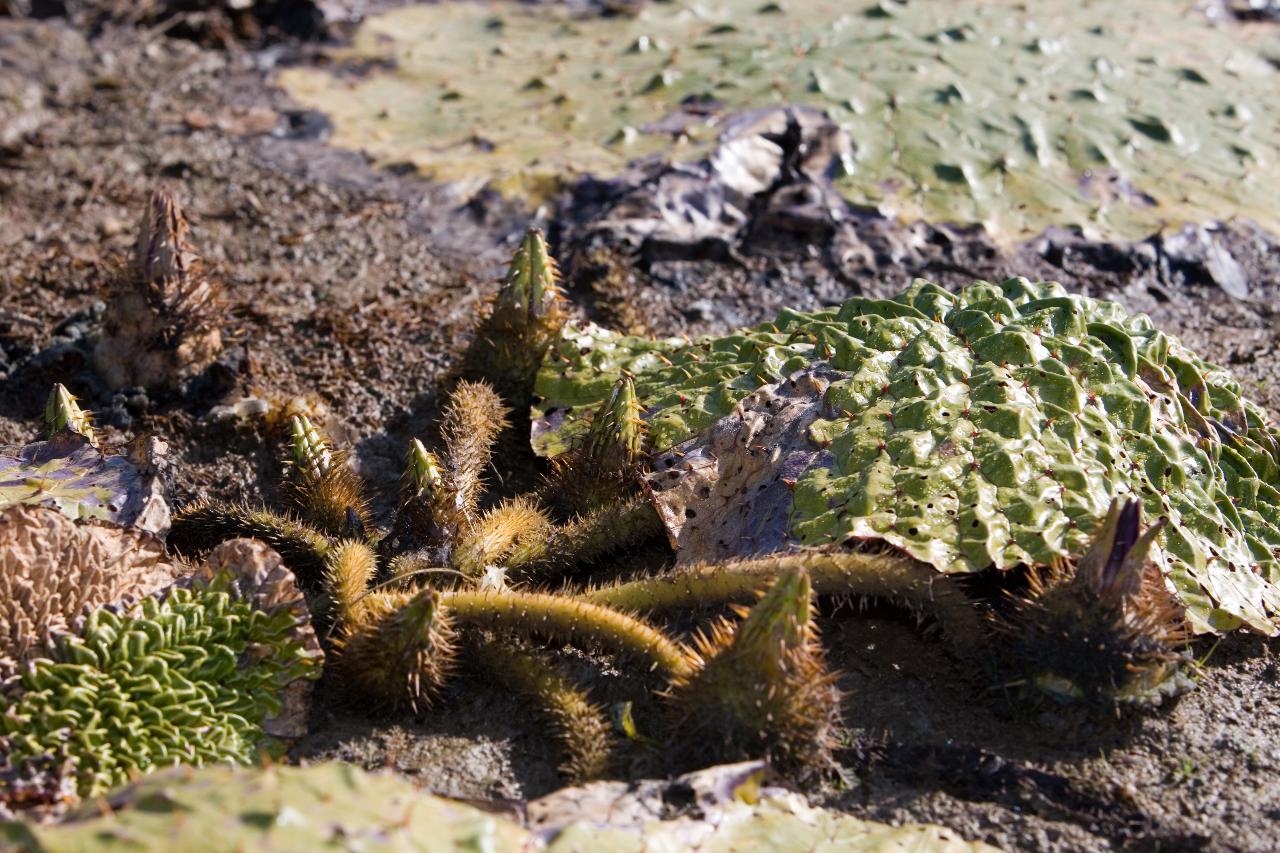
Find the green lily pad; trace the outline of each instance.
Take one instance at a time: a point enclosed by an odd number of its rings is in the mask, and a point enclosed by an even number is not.
[[[316,68],[288,68],[279,78],[292,97],[335,118],[334,144],[366,150],[383,163],[411,163],[431,177],[485,184],[539,198],[574,173],[616,174],[637,157],[663,152],[676,159],[701,156],[717,133],[715,124],[681,120],[679,141],[662,131],[644,133],[686,103],[695,115],[715,103],[731,110],[789,102],[821,107],[848,130],[854,141],[853,172],[838,182],[850,199],[907,218],[984,224],[999,240],[1027,237],[1050,225],[1086,227],[1103,235],[1139,238],[1170,223],[1242,216],[1277,229],[1280,213],[1271,189],[1280,182],[1280,73],[1255,30],[1211,19],[1181,0],[1136,0],[1125,4],[972,0],[850,6],[814,0],[762,5],[756,0],[693,1],[647,4],[637,16],[581,17],[561,5],[503,3],[498,26],[492,5],[451,2],[406,6],[369,19],[337,60],[387,62],[357,79]]]

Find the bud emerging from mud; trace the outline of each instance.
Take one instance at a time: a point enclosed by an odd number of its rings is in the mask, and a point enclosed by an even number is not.
[[[599,407],[589,426],[584,447],[585,456],[599,471],[623,473],[633,471],[642,459],[645,426],[641,416],[642,408],[637,397],[634,381],[629,377],[624,377],[616,382],[610,395]]]
[[[1148,555],[1164,524],[1163,518],[1142,533],[1141,503],[1115,501],[1096,532],[1091,547],[1082,558],[1030,573],[1028,592],[1014,599],[1009,613],[995,621],[996,629],[1009,639],[1014,668],[1022,672],[1030,685],[1056,698],[1101,703],[1159,704],[1163,697],[1176,695],[1191,686],[1182,670],[1186,658],[1179,650],[1188,641],[1182,611],[1165,586],[1162,574]]]
[[[801,778],[828,767],[840,716],[840,694],[826,665],[811,611],[812,595],[808,577],[802,570],[782,574],[752,609],[738,609],[744,620],[735,626],[723,621],[698,638],[698,650],[706,663],[692,675],[673,679],[669,697],[671,712],[668,731],[672,753],[687,767],[765,757],[783,772]]]
[[[48,431],[48,438],[52,439],[60,432],[65,430],[81,436],[93,446],[97,446],[95,431],[92,426],[91,413],[81,409],[76,398],[60,383],[54,385],[46,404],[44,418]]]
[[[92,353],[96,368],[110,386],[118,388],[139,385],[152,389],[173,390],[208,367],[223,348],[218,321],[220,313],[216,287],[206,278],[201,260],[189,241],[190,229],[176,197],[167,189],[157,189],[150,197],[130,262],[110,286],[101,334]]]
[[[589,513],[616,501],[635,491],[644,462],[645,424],[641,417],[642,409],[631,377],[624,377],[616,382],[610,395],[597,408],[579,445],[570,452],[552,461],[552,472],[543,490],[549,498],[572,513]]]
[[[362,481],[348,466],[346,454],[329,448],[327,443],[305,415],[295,415],[291,420],[291,437],[286,467],[285,493],[290,501],[318,529],[328,535],[359,538],[365,535],[371,520]]]
[[[443,473],[438,457],[434,453],[427,451],[419,439],[413,438],[407,455],[404,476],[404,489],[407,496],[424,496],[429,499],[438,493],[443,485]]]
[[[478,324],[475,338],[466,356],[466,370],[469,374],[490,381],[513,408],[519,411],[529,405],[535,375],[544,355],[551,344],[558,336],[567,316],[558,284],[559,274],[555,261],[548,253],[544,236],[538,228],[530,228],[513,257],[505,280],[492,304],[491,310]]]

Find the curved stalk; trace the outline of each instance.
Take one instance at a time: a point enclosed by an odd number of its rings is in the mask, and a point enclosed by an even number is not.
[[[805,551],[688,568],[662,575],[602,587],[580,595],[580,600],[633,612],[651,612],[752,602],[758,591],[789,571],[805,569],[815,593],[820,596],[844,596],[886,599],[935,618],[953,644],[965,649],[979,644],[985,634],[980,615],[955,582],[930,567],[908,557],[888,552]]]
[[[637,618],[607,607],[560,595],[498,591],[452,590],[440,593],[442,606],[457,624],[544,638],[571,645],[602,648],[649,662],[651,668],[669,677],[687,676],[693,672],[696,660],[685,647],[671,639],[655,627]]]

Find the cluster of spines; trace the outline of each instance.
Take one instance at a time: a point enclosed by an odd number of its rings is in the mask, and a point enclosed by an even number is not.
[[[335,545],[326,555],[323,583],[333,617],[340,625],[347,626],[357,623],[361,616],[361,611],[376,576],[378,567],[376,554],[366,543],[356,540],[346,540]]]
[[[463,381],[454,389],[442,419],[441,430],[447,449],[445,461],[445,490],[450,499],[448,512],[453,513],[447,526],[456,531],[474,519],[477,505],[484,489],[484,472],[489,465],[494,445],[500,433],[507,425],[507,409],[494,389],[485,383]]]
[[[1182,609],[1165,587],[1161,573],[1148,554],[1164,525],[1163,518],[1142,531],[1141,502],[1115,500],[1095,533],[1091,546],[1081,558],[1028,572],[1028,592],[1014,596],[992,621],[997,633],[1005,637],[1013,669],[1022,674],[1028,685],[1058,698],[1108,703],[1158,704],[1164,696],[1184,690],[1188,683],[1181,671],[1186,657],[1179,651],[1188,641]]]
[[[536,502],[526,497],[519,497],[502,502],[485,513],[461,540],[453,552],[453,565],[469,579],[479,578],[489,571],[500,569],[504,571],[507,565],[527,563],[532,554],[542,551],[553,530],[553,524]]]
[[[696,639],[703,664],[688,674],[674,677],[668,696],[671,711],[667,735],[674,755],[694,767],[713,762],[767,757],[775,766],[800,778],[829,766],[840,722],[840,695],[833,675],[827,668],[812,611],[812,591],[804,571],[790,571],[779,576],[752,609],[738,608],[739,624],[721,621]]]

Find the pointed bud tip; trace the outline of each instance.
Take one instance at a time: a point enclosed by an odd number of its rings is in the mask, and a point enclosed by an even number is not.
[[[55,383],[46,402],[44,417],[50,439],[61,430],[66,430],[88,439],[92,443],[96,443],[90,413],[80,407],[75,396],[70,393],[62,383]]]
[[[412,490],[429,493],[442,485],[444,480],[441,464],[436,454],[427,450],[420,440],[413,438],[407,453],[404,478],[406,486]]]

